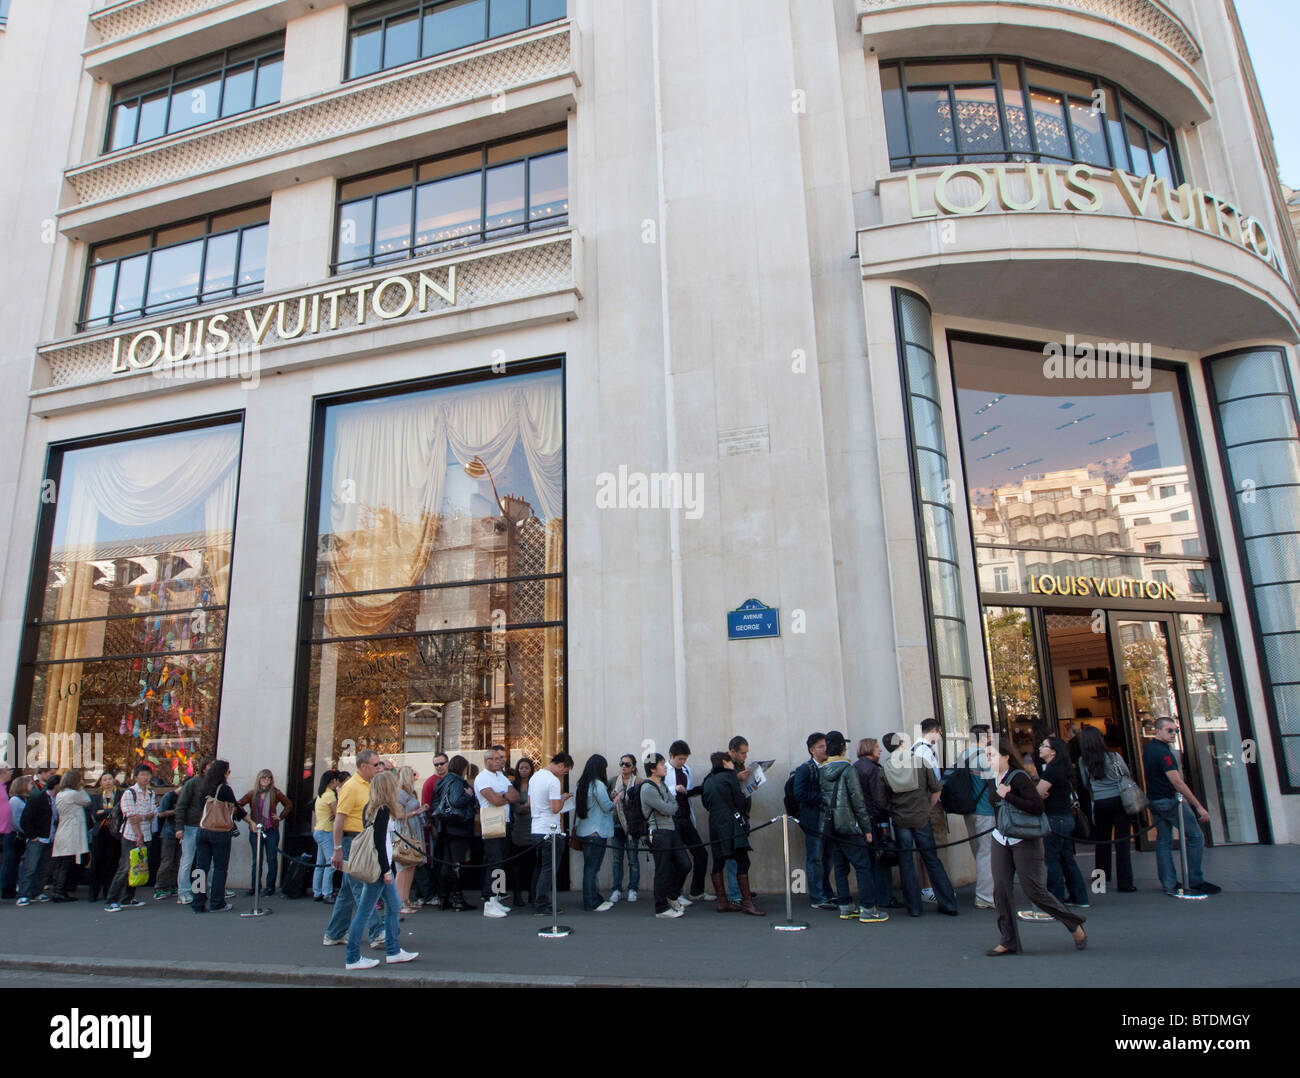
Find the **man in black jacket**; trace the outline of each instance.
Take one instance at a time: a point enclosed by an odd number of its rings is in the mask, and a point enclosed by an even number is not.
[[[211,757],[201,760],[198,772],[185,782],[178,795],[171,825],[175,839],[181,842],[180,859],[177,871],[178,904],[191,905],[193,901],[192,874],[200,821],[205,806],[203,798],[198,795],[199,788],[212,762]]]
[[[44,893],[44,888],[49,869],[55,824],[52,800],[47,790],[56,769],[45,764],[36,770],[31,789],[19,822],[20,828],[28,841],[20,873],[17,906],[28,906],[33,901],[51,901]]]
[[[827,758],[827,734],[815,732],[808,736],[806,743],[810,758],[799,766],[794,773],[793,794],[799,805],[798,822],[805,841],[807,883],[810,902],[814,909],[832,910],[836,908],[828,899],[828,878],[823,857],[822,833],[823,829],[822,810],[822,793],[819,773]]]

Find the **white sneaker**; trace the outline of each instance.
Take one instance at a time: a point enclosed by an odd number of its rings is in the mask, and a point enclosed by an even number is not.
[[[384,949],[386,945],[386,934],[382,930],[381,933],[373,940],[369,943],[372,949]]]
[[[627,901],[630,903],[634,903],[638,900],[638,895],[636,890],[628,890]]]
[[[927,888],[922,890],[921,895],[923,902],[937,904],[937,897],[932,888]]]
[[[482,907],[484,917],[497,919],[504,918],[508,916],[507,910],[490,902],[485,902]]]
[[[408,952],[402,949],[395,955],[387,955],[384,961],[388,964],[395,964],[409,962],[415,960],[419,956],[418,952]]]
[[[323,938],[323,946],[329,946],[342,945],[346,943],[346,940],[342,938],[330,938],[327,933]]]
[[[667,899],[668,903],[671,909],[677,911],[679,914],[684,912],[684,906],[680,898],[676,899]]]
[[[677,896],[676,902],[683,908],[688,907],[694,904],[690,898],[684,894]]]
[[[668,919],[680,918],[684,914],[681,908],[675,908],[671,907],[667,910],[655,915],[657,918]]]
[[[614,902],[607,900],[598,906],[594,912],[605,912],[613,908]]]
[[[611,894],[608,901],[612,904],[612,903],[616,903],[620,900],[621,896],[621,892],[618,890],[614,890]]]
[[[350,971],[369,969],[378,966],[379,962],[375,959],[365,957],[361,957],[356,962],[346,963],[345,968]]]

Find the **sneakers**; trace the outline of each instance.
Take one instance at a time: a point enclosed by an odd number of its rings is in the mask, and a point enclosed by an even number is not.
[[[194,902],[193,897],[181,896],[177,898],[177,904],[184,905],[190,905]]]
[[[608,901],[612,904],[618,902],[621,897],[621,891],[616,889],[612,892]]]
[[[853,920],[858,918],[858,910],[850,905],[843,907],[837,907],[839,911],[839,918],[842,920]]]
[[[228,902],[220,906],[212,908],[211,912],[226,912],[234,910],[234,906]]]
[[[400,948],[398,953],[394,955],[387,955],[385,959],[386,964],[396,964],[409,962],[418,958],[418,952],[408,952]]]
[[[1023,921],[1039,923],[1044,922],[1048,922],[1054,920],[1051,914],[1035,910],[1020,910],[1017,914],[1018,918]]]
[[[482,904],[483,917],[498,919],[508,917],[508,910],[492,901],[489,901]]]
[[[716,896],[710,892],[702,891],[701,893],[688,896],[692,902],[711,902],[716,900]]]
[[[673,919],[682,917],[684,912],[679,906],[675,908],[670,905],[669,909],[655,915],[659,919]]]
[[[115,902],[111,902],[104,907],[104,912],[118,912],[122,908],[120,904]],[[18,903],[20,905],[27,905],[27,899],[20,899]]]
[[[386,946],[386,936],[385,932],[381,930],[377,937],[370,941],[370,947],[373,949],[384,949]]]
[[[350,971],[369,969],[379,966],[378,960],[361,956],[357,961],[346,963],[345,968]]]
[[[677,911],[679,914],[684,912],[685,904],[680,897],[676,899],[667,899],[670,909]]]
[[[932,888],[926,888],[922,890],[921,895],[923,902],[934,904],[937,904],[937,897]]]
[[[41,893],[37,898],[37,902],[51,902],[52,898],[49,894]],[[143,905],[143,902],[138,904]]]
[[[638,896],[637,891],[633,889],[629,889],[627,897],[627,901],[630,903],[636,903]]]
[[[831,911],[835,911],[839,910],[839,907],[833,903],[826,901],[827,902],[814,903],[812,909]]]
[[[325,934],[322,942],[324,946],[331,946],[342,945],[346,943],[345,938],[333,938]]]
[[[688,907],[694,904],[693,900],[684,893],[677,896],[676,900],[670,900],[670,904],[674,901],[682,908]]]
[[[858,919],[860,923],[880,923],[887,922],[889,918],[888,914],[882,912],[876,906],[869,909],[863,907],[858,912]]]
[[[20,907],[24,907],[30,905],[30,898],[22,897],[17,900],[16,905]]]
[[[1223,891],[1220,886],[1204,881],[1199,885],[1194,885],[1191,889],[1193,893],[1198,893],[1210,895],[1219,894]]]
[[[607,900],[596,907],[595,912],[605,912],[613,908],[614,902]]]
[[[996,909],[995,903],[977,896],[974,903],[974,909]]]
[[[132,899],[125,902],[120,903],[120,907],[124,909],[133,908],[143,908],[147,903],[137,899]]]

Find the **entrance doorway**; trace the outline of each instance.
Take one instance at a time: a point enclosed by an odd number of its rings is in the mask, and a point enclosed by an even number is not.
[[[1236,735],[1236,715],[1217,617],[1145,610],[1135,611],[1078,608],[985,606],[984,617],[995,717],[1022,750],[1035,749],[1045,735],[1054,735],[1070,741],[1084,724],[1098,729],[1112,750],[1120,753],[1139,782],[1145,785],[1141,762],[1143,749],[1153,738],[1157,719],[1172,718],[1180,732],[1175,746],[1186,755],[1186,781],[1211,814],[1211,840],[1216,844],[1258,841],[1248,783]]]

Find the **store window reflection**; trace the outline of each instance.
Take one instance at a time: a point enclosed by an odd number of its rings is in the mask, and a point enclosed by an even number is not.
[[[84,751],[102,734],[103,763],[111,769],[128,771],[140,760],[152,764],[160,777],[171,782],[193,775],[196,760],[212,752],[216,744],[241,433],[238,422],[54,453],[51,476],[57,496],[39,620],[27,630],[35,635],[31,703],[25,720],[29,736],[40,732],[53,748],[75,736]]]
[[[472,759],[494,743],[505,743],[512,757],[548,758],[564,746],[564,663],[563,380],[554,367],[514,377],[324,405],[318,431],[322,453],[315,487],[319,517],[310,608],[304,770],[309,777],[368,747],[392,756],[459,752]],[[426,758],[411,762],[429,775]]]

